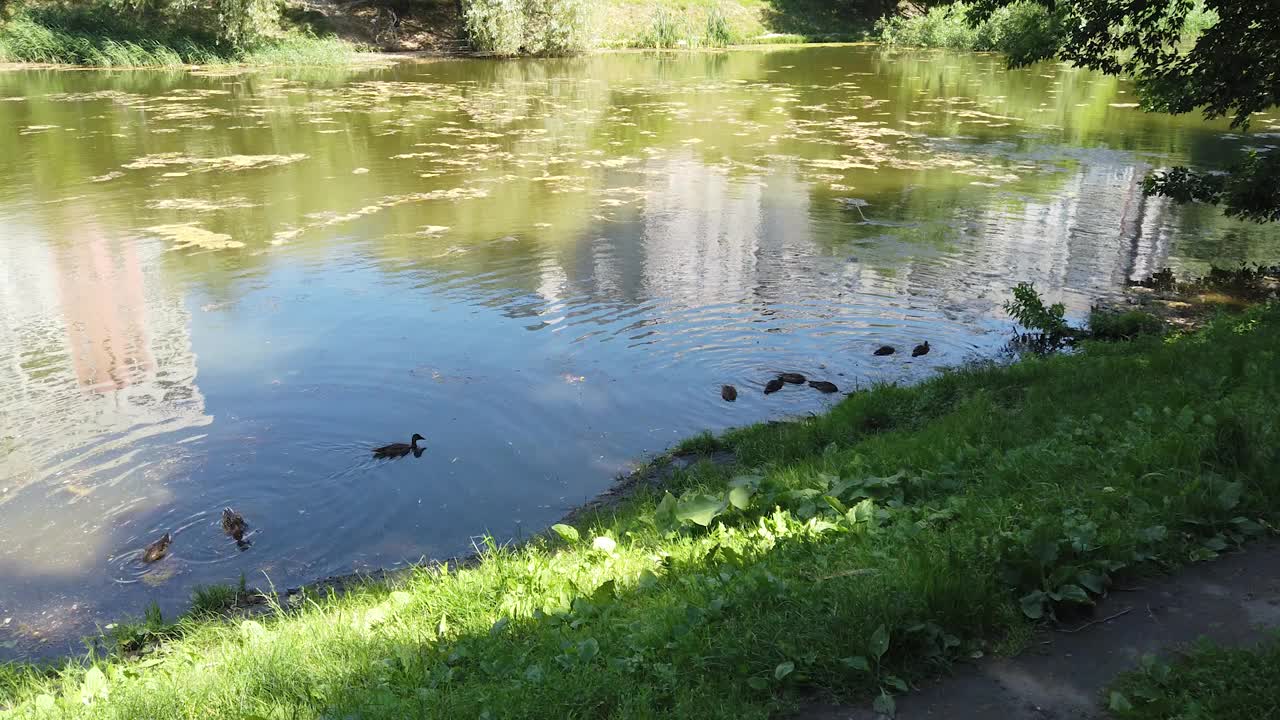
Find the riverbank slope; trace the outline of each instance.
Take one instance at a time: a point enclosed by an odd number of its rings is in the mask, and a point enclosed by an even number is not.
[[[338,597],[309,597],[295,608],[252,619],[190,618],[175,626],[119,628],[126,652],[54,668],[15,665],[0,670],[0,705],[37,717],[337,716],[392,717],[765,717],[814,692],[886,708],[915,682],[964,658],[1021,649],[1035,624],[1087,617],[1096,598],[1137,575],[1216,555],[1276,527],[1280,480],[1272,471],[1280,454],[1280,307],[1269,305],[1215,318],[1201,331],[1175,336],[1139,333],[1132,341],[1083,344],[1075,354],[954,370],[916,387],[885,386],[854,394],[824,416],[747,428],[689,446],[732,460],[700,463],[668,473],[663,487],[639,484],[631,495],[554,529],[553,538],[513,548],[487,543],[474,563],[423,568],[386,583],[355,587]]]
[[[225,64],[272,65],[327,65],[351,62],[356,51],[415,52],[462,54],[479,49],[470,42],[461,4],[455,0],[338,2],[334,0],[293,0],[265,10],[271,17],[241,21],[246,28],[269,27],[246,38],[244,29],[227,33],[222,19],[183,10],[183,4],[156,5],[169,11],[117,8],[103,1],[72,5],[42,0],[21,0],[11,5],[7,19],[0,1],[0,63],[64,64],[103,67],[138,67]],[[564,47],[554,43],[557,53],[612,48],[695,48],[868,39],[880,12],[892,9],[873,3],[855,12],[842,11],[832,4],[806,0],[775,2],[764,0],[609,0],[572,6],[576,9],[552,20],[552,28],[538,31],[556,34],[561,24],[574,39]],[[495,19],[484,29],[497,33],[511,31]],[[254,0],[246,0],[244,13],[256,12]],[[515,53],[537,52],[516,42]]]

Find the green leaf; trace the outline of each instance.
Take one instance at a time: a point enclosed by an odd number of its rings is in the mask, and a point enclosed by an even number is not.
[[[870,664],[865,656],[844,657],[841,661],[844,665],[850,668],[861,671],[868,672],[870,671]]]
[[[725,510],[727,504],[724,500],[707,495],[696,494],[683,496],[677,503],[675,514],[677,520],[691,522],[704,527],[709,526],[714,519]]]
[[[775,679],[780,681],[793,672],[795,667],[793,661],[786,661],[776,666],[774,673]]]
[[[91,668],[86,672],[81,688],[81,701],[85,704],[89,704],[94,700],[100,697],[106,698],[108,691],[108,682],[106,677],[102,671],[95,666]]]
[[[46,694],[41,694],[35,697],[34,702],[36,708],[43,710],[52,710],[55,706],[56,702],[53,696]]]
[[[659,531],[663,532],[667,532],[676,528],[678,524],[676,513],[677,502],[675,498],[671,493],[667,492],[656,508],[654,514],[655,522]]]
[[[875,516],[875,505],[873,499],[867,498],[854,505],[846,514],[847,519],[853,523],[862,523],[871,521]]]
[[[735,488],[743,487],[753,489],[758,488],[763,479],[763,475],[749,474],[747,475],[740,475],[735,477],[728,482],[728,487]]]
[[[887,651],[890,643],[890,634],[885,625],[880,624],[872,634],[869,640],[869,652],[878,662]]]
[[[544,674],[540,665],[534,664],[525,669],[524,676],[526,681],[536,684],[542,681]]]
[[[1122,693],[1115,691],[1111,691],[1109,698],[1109,709],[1114,712],[1128,711],[1133,709],[1131,702]]]
[[[768,681],[764,678],[758,676],[749,678],[747,682],[749,686],[756,690],[765,690],[768,686]]]
[[[1060,600],[1073,602],[1083,604],[1092,604],[1086,591],[1078,585],[1072,584],[1061,585],[1057,590],[1057,594]]]
[[[616,595],[615,589],[616,585],[614,580],[611,579],[606,581],[594,590],[591,596],[591,603],[598,605],[604,605],[615,599]]]
[[[410,604],[412,601],[412,597],[410,593],[403,591],[394,591],[390,593],[390,599],[394,605],[403,606]]]
[[[1239,504],[1243,491],[1243,485],[1239,482],[1229,482],[1224,484],[1223,488],[1218,495],[1218,501],[1221,508],[1225,510],[1230,510],[1234,508]]]
[[[1202,542],[1203,547],[1215,552],[1220,552],[1228,548],[1229,546],[1225,539],[1220,534],[1212,537],[1208,538]]]
[[[1105,588],[1105,579],[1100,575],[1093,572],[1083,571],[1077,575],[1077,582],[1089,591],[1095,594],[1101,594]]]
[[[755,492],[754,488],[742,486],[743,487],[735,487],[731,489],[728,496],[731,504],[735,507],[741,510],[745,510],[749,508],[751,499]]]
[[[638,583],[638,587],[643,590],[648,590],[657,587],[659,580],[657,576],[651,571],[647,569],[639,573]]]
[[[1029,619],[1037,620],[1042,618],[1044,614],[1044,603],[1046,596],[1044,592],[1037,590],[1024,596],[1020,599],[1020,603],[1022,611]]]
[[[892,695],[882,690],[881,694],[873,701],[873,710],[877,713],[891,718],[896,715],[896,704]]]
[[[569,543],[577,543],[580,539],[580,535],[577,529],[571,526],[563,524],[555,524],[550,528],[564,540]]]
[[[885,675],[883,678],[883,682],[893,688],[901,692],[907,692],[909,687],[906,681],[895,675]]]
[[[848,512],[848,508],[837,498],[830,495],[824,495],[823,500],[839,514],[844,515]]]
[[[593,549],[605,552],[606,553],[613,553],[616,548],[616,543],[612,538],[605,536],[599,536],[594,538],[592,545]]]

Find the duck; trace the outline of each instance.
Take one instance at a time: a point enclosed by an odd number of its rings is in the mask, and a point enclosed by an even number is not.
[[[918,357],[929,354],[931,349],[928,341],[925,342],[916,346],[912,352],[912,357]]]
[[[222,510],[221,523],[222,527],[225,533],[239,544],[245,544],[244,537],[247,526],[246,522],[242,515],[228,506]]]
[[[827,381],[814,380],[808,382],[809,386],[826,394],[836,393],[840,389],[834,384]]]
[[[163,558],[167,553],[168,549],[172,542],[171,534],[167,531],[162,537],[148,545],[144,548],[142,556],[143,562],[148,564],[156,562]]]
[[[374,449],[372,452],[374,457],[379,458],[398,458],[406,456],[411,452],[417,457],[421,455],[423,449],[418,447],[418,442],[426,439],[421,435],[416,433],[412,436],[410,444],[398,443],[394,443]]]
[[[892,346],[887,345],[883,345],[874,351],[874,355],[879,356],[887,356],[896,353],[896,349]]]
[[[764,390],[765,395],[771,394],[781,390],[784,384],[783,380],[779,378],[774,378],[766,383]]]
[[[735,402],[738,394],[736,388],[732,385],[723,385],[721,389],[721,396],[724,401],[729,402]]]
[[[803,384],[807,381],[804,375],[797,373],[781,373],[777,378],[788,384]]]

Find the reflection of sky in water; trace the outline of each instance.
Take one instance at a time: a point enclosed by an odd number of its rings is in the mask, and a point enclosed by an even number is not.
[[[760,383],[782,369],[829,379],[850,390],[878,381],[908,381],[999,347],[1009,326],[998,308],[1013,283],[1031,279],[1080,317],[1093,300],[1158,267],[1274,258],[1276,232],[1141,197],[1138,184],[1147,167],[1188,159],[1217,163],[1242,141],[1193,120],[1146,116],[1129,109],[1123,84],[1051,65],[1007,74],[994,58],[827,49],[710,55],[607,55],[572,61],[439,63],[318,76],[15,72],[1,75],[0,124],[19,131],[2,150],[17,161],[0,169],[0,571],[1,652],[56,651],[81,632],[155,599],[176,610],[194,584],[246,579],[286,586],[324,575],[464,551],[475,534],[519,537],[601,489],[629,462],[694,432],[818,410],[832,400],[802,387],[763,398]],[[243,554],[217,530],[217,512],[227,504],[243,511],[256,532],[253,547]],[[372,462],[367,449],[424,433],[429,451],[419,460]],[[935,351],[923,360],[873,358],[869,351],[884,341],[907,347],[928,338]],[[171,558],[147,569],[135,551],[167,529],[176,532]],[[718,399],[726,381],[742,390],[736,405]]]

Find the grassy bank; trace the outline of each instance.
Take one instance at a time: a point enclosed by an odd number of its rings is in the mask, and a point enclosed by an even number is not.
[[[853,395],[822,416],[745,428],[699,444],[732,453],[733,466],[704,462],[674,473],[665,489],[642,488],[620,504],[519,549],[488,545],[474,566],[422,569],[391,586],[370,586],[253,620],[188,620],[177,628],[153,627],[170,639],[142,657],[98,657],[52,669],[15,665],[0,669],[0,704],[22,717],[178,718],[183,717],[635,717],[762,718],[814,689],[888,708],[914,681],[966,657],[1019,648],[1033,623],[1073,617],[1114,583],[1144,572],[1215,556],[1278,523],[1280,444],[1280,306],[1219,317],[1198,333],[1173,337],[1139,333],[1131,342],[1083,343],[1074,354],[956,370],[914,387],[883,386]]]
[[[295,29],[283,29],[244,45],[221,42],[212,34],[181,27],[141,22],[137,19],[102,6],[89,4],[84,6],[47,5],[29,8],[0,23],[0,62],[66,64],[99,67],[166,67],[188,65],[233,64],[268,65],[327,65],[351,62],[357,49],[355,45],[332,37],[320,37]]]
[[[1203,642],[1168,663],[1152,656],[1144,657],[1138,668],[1118,679],[1108,698],[1113,715],[1119,720],[1245,720],[1280,717],[1280,634],[1274,634],[1255,647],[1230,649]]]
[[[598,48],[713,48],[747,44],[768,44],[867,39],[879,14],[892,5],[872,1],[855,6],[827,0],[606,0],[589,4],[582,0],[462,0],[464,32],[476,49],[507,55],[525,54],[554,55]]]

